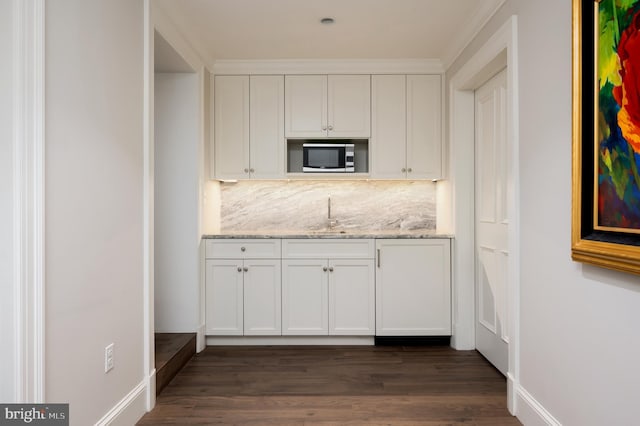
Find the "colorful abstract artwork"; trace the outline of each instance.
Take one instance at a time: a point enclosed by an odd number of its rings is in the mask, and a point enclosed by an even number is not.
[[[640,275],[640,30],[640,0],[572,0],[572,169],[571,258],[575,261]]]
[[[594,229],[630,233],[640,233],[640,30],[640,0],[601,0],[597,6],[595,55],[596,59],[596,86],[595,147],[595,160]]]

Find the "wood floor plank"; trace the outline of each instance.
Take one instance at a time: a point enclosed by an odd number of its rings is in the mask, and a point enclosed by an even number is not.
[[[161,368],[187,344],[195,337],[195,333],[155,333],[155,361],[157,370]]]
[[[486,425],[498,426],[519,425],[518,420],[509,414],[506,407],[506,383],[504,377],[475,351],[457,351],[445,346],[405,347],[210,347],[193,358],[158,397],[156,408],[141,419],[139,425],[162,424],[184,425],[197,424],[273,425]]]
[[[159,395],[167,385],[186,364],[196,352],[196,333],[155,333],[155,340],[156,383],[156,394]]]

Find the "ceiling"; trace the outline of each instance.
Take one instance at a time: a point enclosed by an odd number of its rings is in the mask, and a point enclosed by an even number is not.
[[[251,59],[439,59],[446,65],[452,60],[505,0],[154,0],[209,64],[216,60]],[[335,18],[335,24],[323,25],[319,21],[325,17]]]

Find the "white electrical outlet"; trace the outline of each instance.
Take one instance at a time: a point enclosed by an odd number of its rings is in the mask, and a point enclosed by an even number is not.
[[[105,347],[105,373],[109,372],[114,366],[114,345],[112,342],[111,344]]]

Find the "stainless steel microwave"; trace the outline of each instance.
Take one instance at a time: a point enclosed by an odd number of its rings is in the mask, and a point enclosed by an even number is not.
[[[354,144],[344,143],[303,143],[303,172],[338,173],[348,173],[355,172],[354,159]]]

